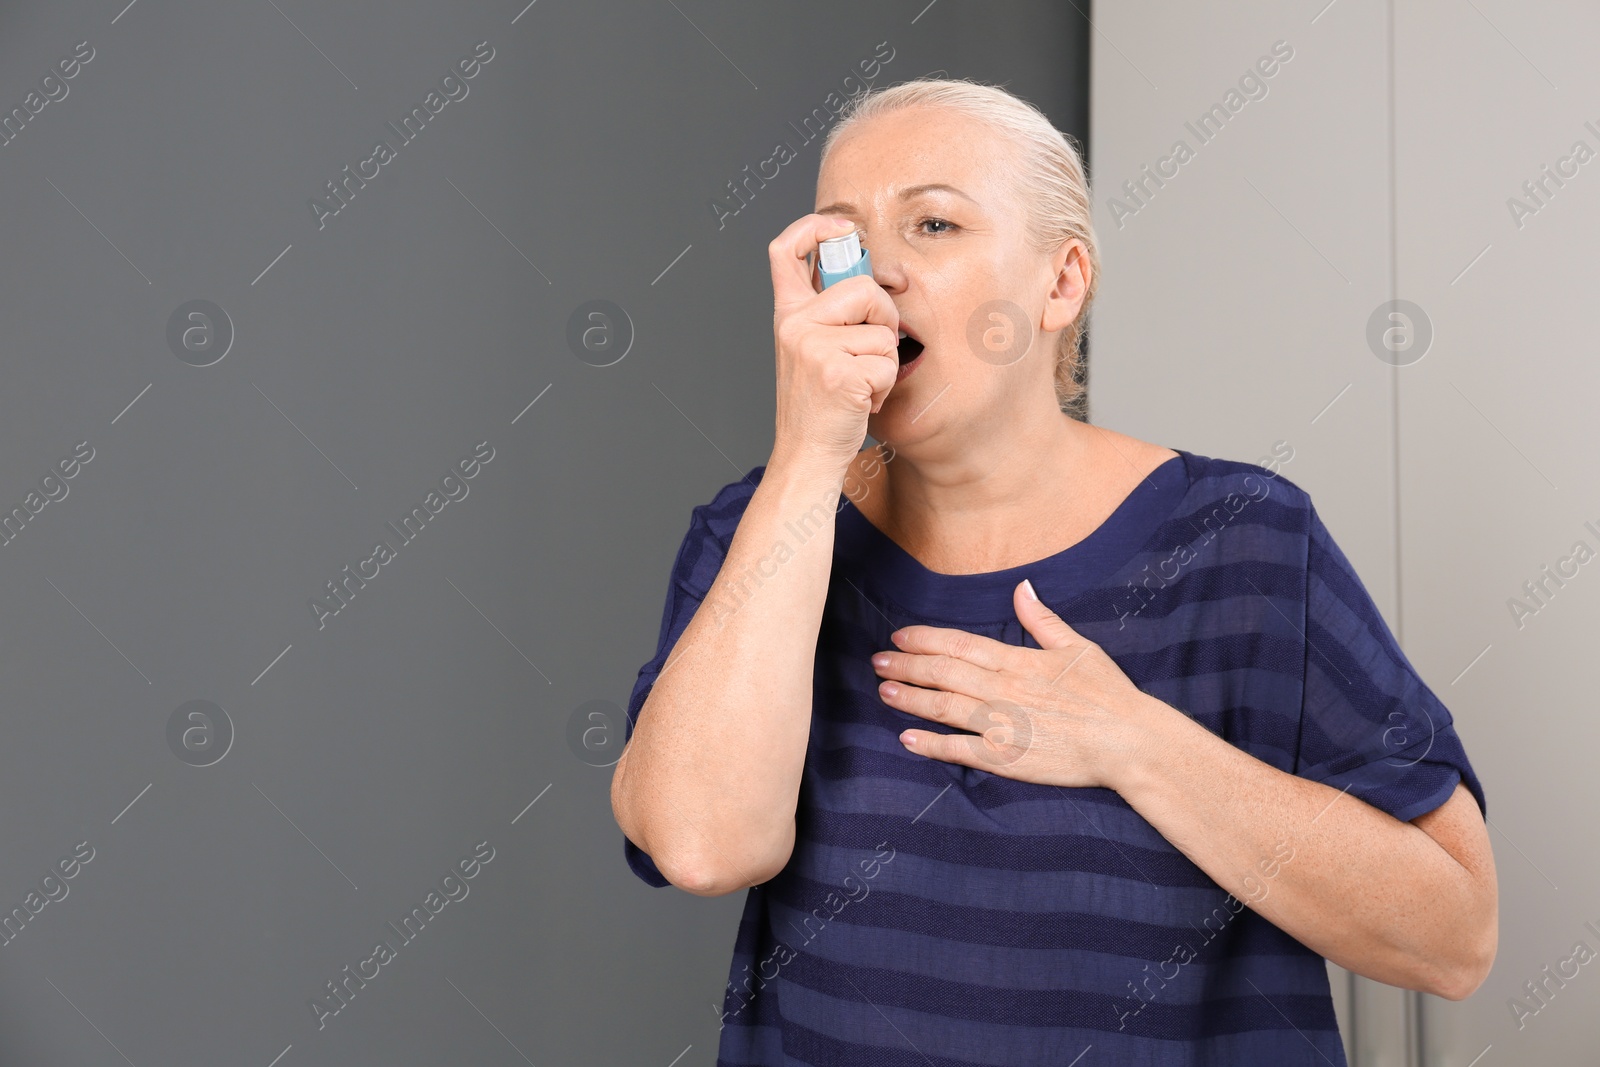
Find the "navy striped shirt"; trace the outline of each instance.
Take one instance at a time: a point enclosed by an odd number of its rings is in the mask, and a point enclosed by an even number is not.
[[[718,1067],[1052,1065],[1096,1065],[1345,1065],[1323,959],[1246,906],[1257,890],[1228,894],[1111,790],[1033,784],[907,752],[897,737],[902,728],[958,732],[883,704],[869,656],[894,647],[888,634],[910,623],[954,627],[1036,649],[1011,606],[1014,585],[1028,577],[1046,605],[1107,652],[1135,684],[1269,765],[1347,792],[1405,822],[1436,808],[1464,781],[1482,808],[1485,798],[1444,705],[1416,673],[1303,489],[1261,467],[1174,450],[1086,539],[1041,561],[994,572],[948,576],[926,569],[841,496],[830,583],[818,638],[812,723],[799,797],[795,851],[779,875],[748,890],[724,996]],[[673,569],[656,654],[641,668],[628,707],[629,731],[668,655],[715,579],[763,466],[695,509]],[[650,857],[625,837],[626,862],[650,886],[668,885]],[[1283,842],[1259,864],[1262,887],[1293,857],[1296,842]]]

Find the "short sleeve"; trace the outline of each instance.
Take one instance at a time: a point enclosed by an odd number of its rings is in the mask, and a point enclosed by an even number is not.
[[[1448,800],[1458,782],[1464,783],[1486,814],[1486,797],[1454,727],[1451,714],[1411,665],[1346,556],[1335,542],[1313,506],[1309,510],[1305,589],[1303,699],[1295,774],[1348,792],[1404,822],[1433,810]]]
[[[715,580],[740,516],[764,468],[756,468],[742,481],[725,486],[709,504],[694,508],[689,528],[673,561],[655,654],[640,668],[626,708],[625,744],[630,740],[639,714],[654,683]],[[631,871],[652,887],[664,887],[670,884],[651,857],[624,835],[624,854]]]

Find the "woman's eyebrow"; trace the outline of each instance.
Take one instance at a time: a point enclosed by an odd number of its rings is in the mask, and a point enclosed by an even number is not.
[[[900,195],[900,199],[905,200],[930,192],[937,191],[950,192],[977,206],[977,201],[957,187],[944,183],[928,183],[905,188]]]
[[[944,183],[927,183],[908,187],[900,191],[898,198],[903,201],[931,192],[940,191],[952,193],[978,206],[975,200],[957,187]],[[817,209],[817,214],[857,214],[857,208],[852,203],[840,201],[825,207]]]

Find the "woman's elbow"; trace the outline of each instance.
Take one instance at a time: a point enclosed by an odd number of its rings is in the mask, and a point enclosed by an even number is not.
[[[681,847],[664,849],[664,855],[653,855],[659,870],[672,885],[698,896],[713,897],[725,895],[766,882],[779,873],[787,863],[787,856],[780,860],[775,854],[757,854],[729,856],[719,851]]]
[[[724,864],[720,865],[700,861],[693,858],[671,857],[664,860],[657,860],[657,865],[666,879],[676,887],[694,895],[705,897],[723,896],[759,883],[760,879],[753,881],[732,871]]]
[[[1438,966],[1430,976],[1428,983],[1420,988],[1424,991],[1451,1001],[1464,1001],[1480,988],[1489,974],[1497,954],[1498,940],[1497,916],[1492,913],[1488,919],[1478,924],[1475,929],[1469,928],[1454,954],[1445,957],[1447,961]]]
[[[1450,1001],[1464,1001],[1480,988],[1489,973],[1489,968],[1463,964],[1456,966],[1437,977],[1431,987],[1421,990]]]
[[[626,749],[614,772],[611,794],[613,816],[625,835],[648,854],[667,882],[696,896],[719,897],[770,880],[786,865],[793,843],[792,835],[782,842],[772,842],[761,848],[740,848],[731,840],[719,846],[706,838],[702,832],[681,823],[663,824],[660,819],[651,820],[650,833],[645,833],[644,818],[625,780]],[[640,842],[649,840],[650,848]]]

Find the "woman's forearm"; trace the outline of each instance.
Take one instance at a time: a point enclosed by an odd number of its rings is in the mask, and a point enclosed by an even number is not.
[[[718,895],[767,880],[785,864],[793,848],[797,801],[811,720],[815,652],[831,568],[836,514],[845,474],[771,462],[747,505],[715,582],[673,649],[637,717],[634,732],[614,772],[611,803],[619,825],[674,884],[700,895]]]
[[[1148,696],[1133,713],[1144,721],[1146,741],[1115,785],[1121,797],[1218,884],[1303,944],[1350,971],[1387,983],[1460,1000],[1478,987],[1494,955],[1496,920],[1492,869],[1468,869],[1424,831],[1339,790],[1276,769],[1232,745],[1167,704]]]

